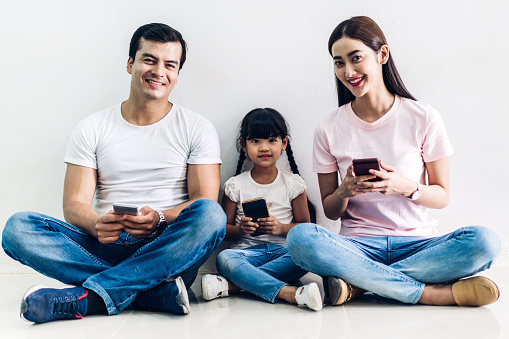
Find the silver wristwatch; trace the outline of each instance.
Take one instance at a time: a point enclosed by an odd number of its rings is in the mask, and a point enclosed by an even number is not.
[[[152,233],[153,234],[157,233],[158,231],[167,226],[167,222],[165,218],[163,213],[160,211],[155,211],[159,216],[159,222],[156,228]]]
[[[422,193],[422,184],[418,183],[417,184],[417,188],[408,198],[412,200],[416,200],[420,198]]]

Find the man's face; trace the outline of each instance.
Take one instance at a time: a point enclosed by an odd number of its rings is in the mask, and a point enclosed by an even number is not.
[[[140,43],[140,47],[136,54],[134,62],[129,56],[127,67],[127,72],[132,75],[131,86],[131,90],[140,94],[149,99],[157,100],[162,99],[166,100],[177,83],[180,59],[182,52],[182,45],[178,42],[170,42],[164,43],[147,40],[141,38]]]

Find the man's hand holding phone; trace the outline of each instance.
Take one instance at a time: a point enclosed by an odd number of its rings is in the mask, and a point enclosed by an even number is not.
[[[156,229],[159,222],[159,214],[149,206],[145,206],[140,209],[136,215],[132,214],[123,214],[122,217],[122,222],[121,222],[124,227],[124,231],[130,235],[135,238],[141,239],[148,238]]]
[[[108,244],[118,240],[121,233],[126,232],[132,236],[141,239],[149,237],[156,228],[159,222],[159,215],[151,208],[147,206],[140,209],[137,206],[124,204],[114,204],[113,209],[107,214],[99,217],[95,226],[98,241],[104,244]]]
[[[123,219],[123,215],[116,215],[113,210],[110,210],[108,214],[101,216],[97,219],[95,229],[98,241],[104,244],[112,243],[119,239],[120,234],[124,231],[124,226],[122,223]]]

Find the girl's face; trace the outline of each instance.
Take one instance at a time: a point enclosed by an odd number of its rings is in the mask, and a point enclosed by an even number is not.
[[[370,91],[374,91],[385,88],[382,72],[382,65],[387,62],[389,55],[389,49],[387,45],[383,45],[381,49],[378,53],[374,51],[359,40],[352,39],[347,37],[343,37],[332,44],[332,54],[335,66],[335,73],[337,77],[352,93],[356,97],[361,97]]]
[[[249,139],[244,142],[242,140],[242,147],[243,151],[247,153],[248,156],[254,164],[256,166],[265,167],[269,167],[274,166],[281,154],[286,148],[288,141],[288,136],[282,139],[283,138],[279,137],[271,137],[267,139],[257,138]]]

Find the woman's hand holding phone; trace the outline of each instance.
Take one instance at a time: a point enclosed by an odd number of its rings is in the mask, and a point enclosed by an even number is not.
[[[339,198],[343,199],[347,199],[363,193],[366,193],[361,190],[363,187],[358,184],[359,178],[354,175],[353,164],[348,167],[346,174],[338,188],[336,189],[335,193]],[[368,176],[370,177],[366,179],[372,178],[372,176]]]
[[[411,194],[415,189],[416,183],[406,177],[394,167],[386,164],[380,160],[380,168],[386,171],[385,173],[380,170],[370,169],[371,173],[381,180],[377,181],[370,181],[365,179],[360,181],[361,177],[355,177],[358,181],[356,184],[357,188],[355,188],[356,192],[362,193],[375,192],[379,192],[386,195],[393,194],[401,194],[407,196]]]
[[[382,181],[372,183],[364,181],[358,183],[362,190],[370,192],[379,192],[385,195],[394,194],[401,194],[407,196],[414,192],[416,188],[416,182],[406,177],[402,174],[396,168],[386,164],[380,161],[380,167],[387,172],[383,172],[374,170],[372,172],[376,175],[382,179]]]
[[[377,192],[381,192],[384,186],[382,177],[385,173],[381,171],[381,160],[374,158],[367,159],[354,159],[353,163],[347,168],[347,173],[336,191],[336,193],[340,198],[345,199],[366,193]]]

